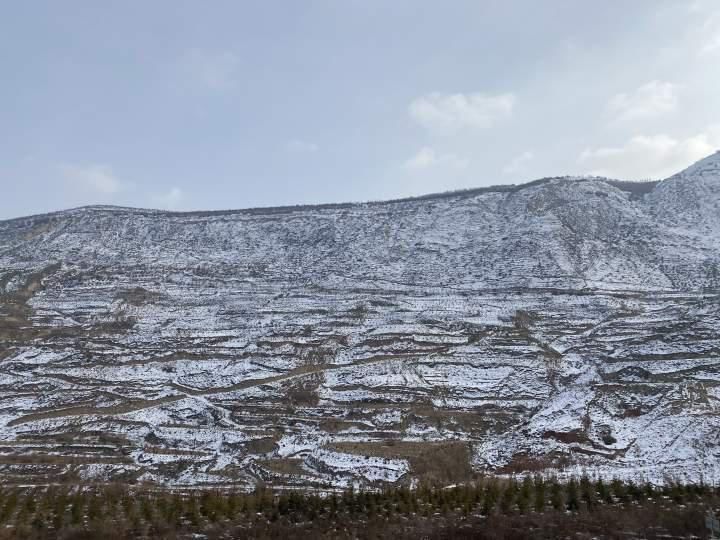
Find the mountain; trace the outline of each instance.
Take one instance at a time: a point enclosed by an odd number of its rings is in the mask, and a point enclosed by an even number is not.
[[[173,485],[232,484],[250,488],[261,481],[281,486],[390,482],[411,483],[423,478],[452,484],[480,473],[592,474],[664,482],[674,479],[720,481],[720,270],[720,152],[661,182],[634,183],[598,178],[547,178],[523,185],[486,188],[386,202],[181,213],[111,207],[89,207],[0,222],[0,479],[5,482],[42,483],[73,479],[150,481]]]

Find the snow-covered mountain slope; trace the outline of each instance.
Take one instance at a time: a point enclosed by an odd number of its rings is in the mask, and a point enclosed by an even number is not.
[[[176,213],[109,207],[91,207],[0,222],[0,477],[4,481],[45,482],[65,477],[138,479],[179,484],[214,483],[304,485],[431,479],[455,483],[478,471],[514,472],[546,470],[663,479],[685,476],[720,480],[720,362],[720,152],[663,182],[636,184],[597,178],[548,178],[524,185],[489,188],[391,202],[213,212]]]

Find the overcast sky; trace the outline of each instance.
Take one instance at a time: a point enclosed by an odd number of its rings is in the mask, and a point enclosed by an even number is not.
[[[549,175],[597,174],[630,179],[663,178],[720,148],[720,2],[672,0],[555,0],[453,1],[395,0],[121,1],[4,1],[0,29],[0,219],[88,204],[111,204],[189,210],[381,199],[486,185],[521,182]]]

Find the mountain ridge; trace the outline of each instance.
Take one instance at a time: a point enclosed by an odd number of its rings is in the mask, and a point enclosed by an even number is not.
[[[387,482],[414,485],[418,480],[458,483],[477,473],[578,475],[582,473],[665,482],[674,479],[720,481],[720,233],[720,171],[715,175],[718,153],[663,181],[639,185],[597,178],[554,177],[520,185],[380,203],[367,203],[196,213],[94,207],[0,222],[0,463],[0,479],[6,482],[43,483],[78,478],[95,481],[144,481],[167,485],[235,485],[247,490],[262,482],[280,486],[376,486]]]
[[[155,208],[136,207],[105,204],[94,204],[47,212],[14,217],[0,220],[0,223],[59,216],[84,211],[122,211],[138,213],[154,213],[173,216],[205,216],[241,213],[257,214],[268,213],[282,213],[305,210],[346,208],[364,205],[382,205],[436,199],[470,197],[485,193],[497,193],[514,192],[555,180],[579,182],[593,180],[602,181],[629,193],[637,193],[644,194],[648,188],[656,185],[662,180],[627,181],[597,176],[578,176],[566,175],[545,177],[518,184],[500,184],[480,187],[459,189],[391,199],[329,203],[317,203],[275,206],[266,206],[211,210],[167,210]]]
[[[471,196],[486,192],[513,192],[528,188],[552,180],[570,180],[574,181],[601,180],[626,192],[645,194],[648,188],[653,187],[667,180],[692,174],[700,168],[710,166],[715,170],[720,167],[720,149],[666,179],[656,180],[624,180],[592,175],[569,175],[544,177],[517,184],[496,184],[488,186],[458,189],[390,199],[328,203],[315,203],[291,205],[249,207],[212,210],[189,210],[185,211],[167,210],[147,207],[130,207],[105,204],[93,204],[2,219],[0,223],[19,220],[58,216],[62,214],[80,211],[107,210],[146,212],[154,212],[172,215],[199,215],[203,216],[216,214],[277,212],[304,209],[340,208],[356,205],[366,205],[389,204],[429,199],[466,196]]]

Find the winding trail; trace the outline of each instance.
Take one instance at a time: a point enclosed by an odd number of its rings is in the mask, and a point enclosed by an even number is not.
[[[230,392],[252,388],[274,383],[306,377],[314,374],[395,360],[404,358],[424,356],[428,352],[434,355],[448,351],[450,347],[444,346],[431,351],[390,354],[373,356],[348,364],[330,364],[303,366],[280,375],[258,379],[252,379],[226,387],[217,387],[202,389],[185,386],[172,381],[169,386],[182,393],[181,395],[168,396],[154,400],[131,400],[124,404],[105,407],[93,407],[87,405],[41,411],[21,416],[10,421],[6,426],[11,427],[35,421],[76,416],[108,415],[112,416],[134,412],[182,400],[191,397],[204,396]]]

